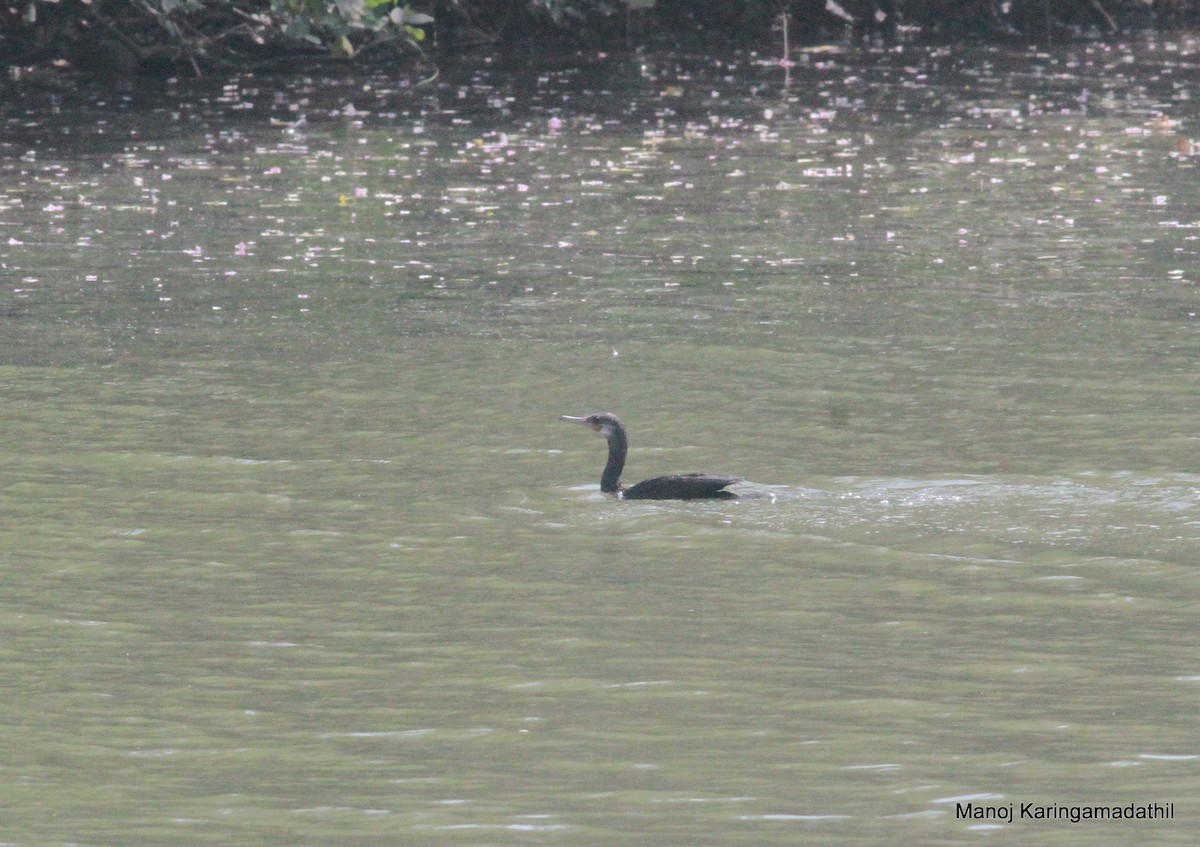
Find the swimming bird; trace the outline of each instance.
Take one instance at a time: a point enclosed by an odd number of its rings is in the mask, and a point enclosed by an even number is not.
[[[619,499],[666,499],[735,498],[736,494],[722,489],[742,480],[698,473],[670,475],[645,480],[629,488],[624,487],[620,481],[628,450],[628,441],[625,427],[617,417],[610,413],[598,413],[580,417],[562,415],[560,421],[585,425],[606,438],[609,450],[608,459],[601,477],[601,491],[615,495]]]

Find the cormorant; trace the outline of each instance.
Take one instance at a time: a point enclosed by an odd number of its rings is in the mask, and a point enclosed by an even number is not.
[[[643,481],[627,489],[619,482],[628,451],[628,442],[625,427],[617,417],[610,413],[597,413],[582,417],[560,415],[561,421],[581,424],[604,436],[608,442],[609,456],[601,478],[601,491],[615,495],[619,499],[668,499],[733,498],[738,495],[722,489],[742,480],[698,473],[663,476]]]

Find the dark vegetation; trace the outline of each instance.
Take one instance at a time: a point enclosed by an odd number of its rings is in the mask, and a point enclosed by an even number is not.
[[[48,66],[122,76],[140,73],[250,69],[318,61],[373,63],[416,60],[434,66],[433,55],[469,49],[526,57],[532,52],[686,46],[777,47],[781,16],[786,14],[793,44],[839,38],[885,45],[906,40],[1015,39],[1042,43],[1081,38],[1099,38],[1149,29],[1179,29],[1200,24],[1200,0],[746,0],[737,3],[726,0],[10,0],[0,11],[0,59],[16,78],[23,68]]]

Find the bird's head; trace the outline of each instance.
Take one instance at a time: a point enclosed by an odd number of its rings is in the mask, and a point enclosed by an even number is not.
[[[560,417],[560,421],[575,423],[587,426],[607,439],[611,438],[616,434],[625,430],[621,422],[615,415],[609,413],[597,413],[580,417],[564,415]]]

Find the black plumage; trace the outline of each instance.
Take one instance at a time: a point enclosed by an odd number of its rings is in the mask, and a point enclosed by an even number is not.
[[[727,486],[739,482],[739,478],[724,477],[700,473],[678,474],[648,479],[626,489],[620,481],[628,450],[628,440],[624,424],[612,413],[598,413],[582,417],[561,416],[559,420],[585,425],[606,438],[609,450],[608,459],[601,478],[601,490],[623,499],[671,499],[734,498],[737,494],[724,490]]]

